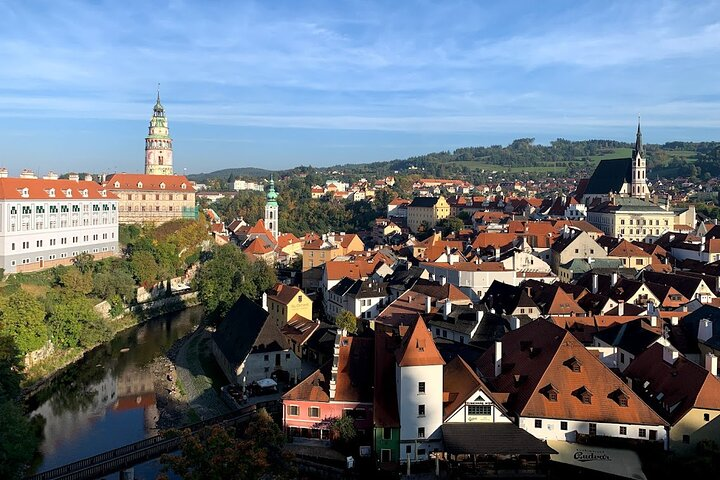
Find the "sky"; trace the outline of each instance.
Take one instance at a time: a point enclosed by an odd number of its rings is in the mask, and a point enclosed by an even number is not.
[[[599,138],[633,141],[638,114],[642,117],[644,140],[651,143],[679,140],[720,140],[720,2],[716,1],[399,1],[133,1],[0,1],[0,163],[16,175],[23,168],[44,171],[140,172],[144,166],[144,141],[158,83],[174,143],[175,173],[196,173],[234,167],[288,168],[299,165],[327,166],[345,163],[389,160],[460,147],[510,143],[515,138],[532,137],[542,144],[559,137],[573,140]]]

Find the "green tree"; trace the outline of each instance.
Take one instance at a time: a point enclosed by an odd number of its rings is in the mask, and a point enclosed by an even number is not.
[[[93,307],[93,303],[86,297],[73,292],[56,292],[51,296],[47,322],[55,342],[65,348],[78,346],[89,347],[110,338],[110,329]]]
[[[82,253],[74,257],[73,262],[74,266],[84,274],[88,274],[92,270],[94,263],[94,257],[87,253]]]
[[[60,274],[59,281],[60,285],[70,291],[77,292],[85,295],[90,293],[93,289],[93,277],[89,270],[85,273],[79,268],[75,267],[71,267],[63,270]]]
[[[251,264],[244,253],[233,244],[228,244],[215,249],[211,259],[201,265],[195,280],[200,299],[211,314],[218,316],[224,315],[235,302],[244,294],[251,298],[257,299],[266,290],[276,283],[276,277],[273,269],[263,262],[258,261]]]
[[[348,333],[357,333],[357,317],[351,312],[347,310],[341,310],[335,318],[335,323],[339,328],[347,330]]]
[[[130,269],[134,277],[138,283],[146,287],[152,285],[158,280],[159,268],[154,256],[150,251],[142,250],[133,252],[130,261]]]
[[[196,435],[190,435],[188,430],[183,432],[179,455],[163,455],[162,460],[164,474],[159,478],[168,479],[167,472],[171,471],[184,480],[235,480],[284,479],[294,478],[296,473],[288,456],[283,453],[284,436],[279,428],[262,409],[253,419],[246,429],[245,435],[239,437],[233,428],[215,425]]]
[[[449,217],[438,222],[437,227],[442,229],[443,235],[447,235],[453,232],[457,233],[464,228],[464,221],[457,217]]]
[[[351,444],[357,436],[357,431],[354,422],[354,420],[351,416],[347,415],[341,417],[332,419],[330,423],[330,429],[333,440],[339,444],[346,446]]]
[[[19,290],[8,297],[0,297],[0,333],[12,337],[21,354],[25,354],[38,349],[44,345],[48,338],[48,330],[44,322],[45,314],[42,304],[31,295],[21,290]]]
[[[115,296],[119,297],[123,301],[128,302],[133,298],[135,291],[135,281],[131,273],[124,269],[118,269],[113,271],[102,271],[95,274],[93,278],[93,292],[99,297],[105,299],[110,299]]]

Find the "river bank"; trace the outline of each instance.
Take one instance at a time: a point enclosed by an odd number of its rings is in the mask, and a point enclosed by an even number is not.
[[[119,334],[129,329],[143,324],[153,319],[167,314],[181,311],[191,307],[201,305],[196,292],[192,292],[181,295],[161,299],[145,303],[128,308],[122,316],[109,322],[112,329],[112,335],[110,339],[84,349],[79,347],[55,351],[46,358],[26,370],[23,385],[23,397],[28,398],[44,387],[49,382],[93,351],[114,338]]]

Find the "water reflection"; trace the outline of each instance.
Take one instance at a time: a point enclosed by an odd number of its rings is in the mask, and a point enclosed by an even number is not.
[[[52,468],[142,439],[153,433],[158,416],[152,374],[145,368],[154,358],[168,349],[176,339],[184,335],[198,323],[202,315],[202,309],[198,307],[162,317],[120,334],[115,339],[91,352],[75,366],[69,368],[28,401],[33,415],[40,414],[45,418],[44,438],[41,448],[43,459],[37,471],[42,471]]]

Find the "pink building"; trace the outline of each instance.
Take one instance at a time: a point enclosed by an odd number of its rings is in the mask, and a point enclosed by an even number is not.
[[[372,415],[373,396],[372,392],[373,358],[373,342],[372,338],[344,337],[338,334],[335,344],[334,358],[301,382],[283,396],[283,426],[291,435],[325,439],[330,439],[330,424],[333,419],[345,416],[353,416],[360,438],[368,435],[372,430]]]

